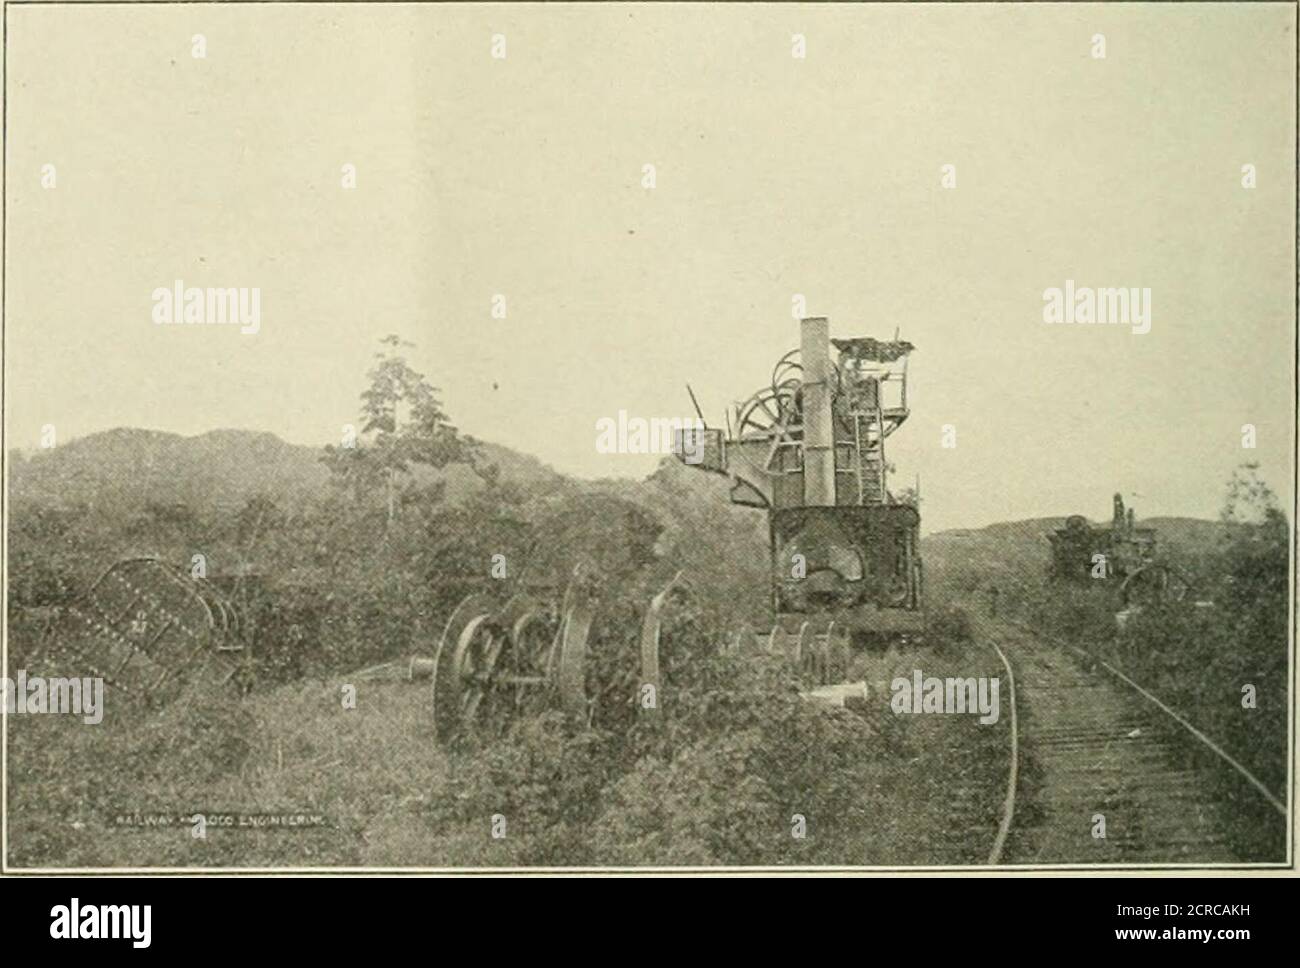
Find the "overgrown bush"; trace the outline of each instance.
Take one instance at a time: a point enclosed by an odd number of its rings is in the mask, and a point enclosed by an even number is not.
[[[969,615],[961,606],[949,605],[927,612],[925,638],[926,644],[945,654],[953,654],[963,652],[969,645],[972,638],[972,623]]]
[[[445,842],[452,865],[500,864],[502,850],[482,833],[494,813],[508,818],[512,864],[685,864],[850,863],[864,854],[867,792],[879,784],[886,765],[870,753],[873,733],[861,717],[804,701],[787,669],[772,659],[735,660],[717,656],[703,659],[688,682],[663,691],[661,716],[638,719],[623,733],[598,728],[574,733],[558,712],[519,721],[504,736],[453,756],[448,784],[429,814],[432,825],[450,830]],[[807,817],[809,836],[801,840],[790,836],[793,815]]]

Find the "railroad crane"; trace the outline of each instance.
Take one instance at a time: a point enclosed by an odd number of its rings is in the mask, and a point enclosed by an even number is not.
[[[922,565],[919,549],[919,512],[915,495],[905,499],[890,493],[886,441],[908,419],[907,362],[915,347],[906,341],[861,337],[831,340],[825,316],[802,319],[799,346],[778,360],[768,384],[736,407],[734,425],[728,416],[727,429],[703,427],[680,431],[675,455],[686,464],[731,478],[731,502],[769,511],[772,605],[776,620],[763,645],[769,649],[791,653],[820,680],[831,681],[845,672],[851,648],[876,647],[919,635],[924,625],[921,609]]]

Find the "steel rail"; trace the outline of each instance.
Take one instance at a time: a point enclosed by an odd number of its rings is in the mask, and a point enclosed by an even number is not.
[[[1006,671],[1008,678],[1011,720],[1010,725],[1010,764],[1002,817],[996,837],[988,859],[988,865],[993,866],[999,863],[1014,820],[1016,794],[1018,783],[1019,746],[1018,739],[1018,723],[1015,681],[1013,669],[1007,657],[995,642],[990,641],[989,644],[997,655]]]
[[[1230,766],[1264,797],[1269,804],[1284,818],[1288,817],[1287,807],[1252,773],[1211,739],[1148,690],[1101,658],[1055,637],[1033,629],[1016,620],[1008,622],[1033,637],[1046,640],[1063,647],[1088,660],[1098,664],[1137,692],[1166,714]]]

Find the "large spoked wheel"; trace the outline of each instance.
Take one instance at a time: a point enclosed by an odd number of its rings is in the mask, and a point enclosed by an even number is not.
[[[444,630],[435,658],[433,676],[433,705],[435,733],[439,743],[446,744],[461,731],[468,718],[474,679],[471,669],[471,645],[491,613],[489,604],[483,596],[474,595],[463,600],[452,613]]]
[[[797,644],[794,650],[793,656],[796,668],[801,676],[810,679],[815,679],[819,675],[820,652],[820,644],[810,622],[802,622],[799,632]]]
[[[803,368],[800,359],[800,350],[796,348],[786,353],[775,365],[772,374],[770,384],[774,390],[784,386],[791,385],[797,388],[803,384]],[[837,365],[833,365],[836,396],[842,391],[843,382],[841,368]]]
[[[758,391],[741,409],[738,419],[738,434],[741,439],[754,438],[770,438],[775,435],[784,434],[786,425],[798,425],[799,405],[796,386],[793,382]]]
[[[504,616],[494,619],[486,631],[482,647],[470,653],[476,658],[468,673],[479,692],[479,699],[470,701],[468,711],[481,732],[500,734],[516,719],[543,711],[553,703],[553,674],[549,671],[552,666],[555,647],[553,627],[537,612],[529,611],[517,616]]]
[[[739,411],[737,417],[737,437],[743,441],[762,441],[768,444],[766,456],[757,455],[747,460],[757,472],[767,475],[782,475],[788,460],[784,453],[798,454],[798,442],[802,439],[800,400],[800,386],[796,380],[776,387],[765,389],[754,395]]]
[[[798,359],[800,352],[798,348],[788,351],[778,362],[772,371],[771,385],[774,390],[782,385],[792,381],[796,384],[801,383],[803,370],[802,366]]]
[[[592,712],[587,685],[587,658],[588,642],[594,616],[590,606],[584,602],[577,602],[571,606],[563,617],[556,645],[556,678],[561,706],[570,720],[576,725],[584,727],[590,723]]]
[[[587,686],[587,651],[593,615],[588,603],[565,603],[558,630],[547,610],[524,598],[515,598],[498,610],[483,596],[471,595],[457,606],[445,627],[433,665],[433,695],[435,732],[438,742],[445,745],[472,728],[486,734],[500,733],[514,720],[559,704],[574,723],[586,726],[591,715]]]

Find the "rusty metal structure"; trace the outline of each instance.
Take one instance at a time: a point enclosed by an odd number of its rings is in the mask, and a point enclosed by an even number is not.
[[[576,567],[558,605],[537,589],[521,589],[502,602],[480,592],[465,596],[449,616],[432,658],[412,657],[403,677],[412,680],[431,679],[435,734],[440,745],[449,743],[472,729],[498,730],[514,718],[558,707],[572,724],[581,727],[591,724],[602,686],[591,671],[591,637],[598,606],[597,583],[583,566]],[[670,595],[682,586],[679,572],[647,604],[639,631],[639,667],[625,668],[619,691],[625,698],[650,697],[640,708],[652,714],[658,707],[656,698],[663,685],[659,652],[664,610]]]
[[[169,701],[188,685],[217,689],[228,685],[238,672],[246,643],[241,616],[229,598],[211,582],[171,566],[154,556],[121,559],[104,570],[81,596],[58,609],[46,630],[38,661],[53,674],[90,675],[103,678],[116,699],[156,705]]]
[[[792,654],[817,680],[832,681],[847,663],[851,648],[921,633],[922,564],[919,549],[919,511],[915,500],[898,499],[888,487],[887,439],[909,418],[907,364],[915,346],[905,341],[861,337],[831,340],[825,316],[802,319],[799,346],[778,360],[768,384],[736,407],[726,433],[720,428],[685,430],[678,435],[677,458],[690,466],[730,477],[732,503],[768,510],[770,529],[772,605],[777,621],[764,636],[764,647]]]

